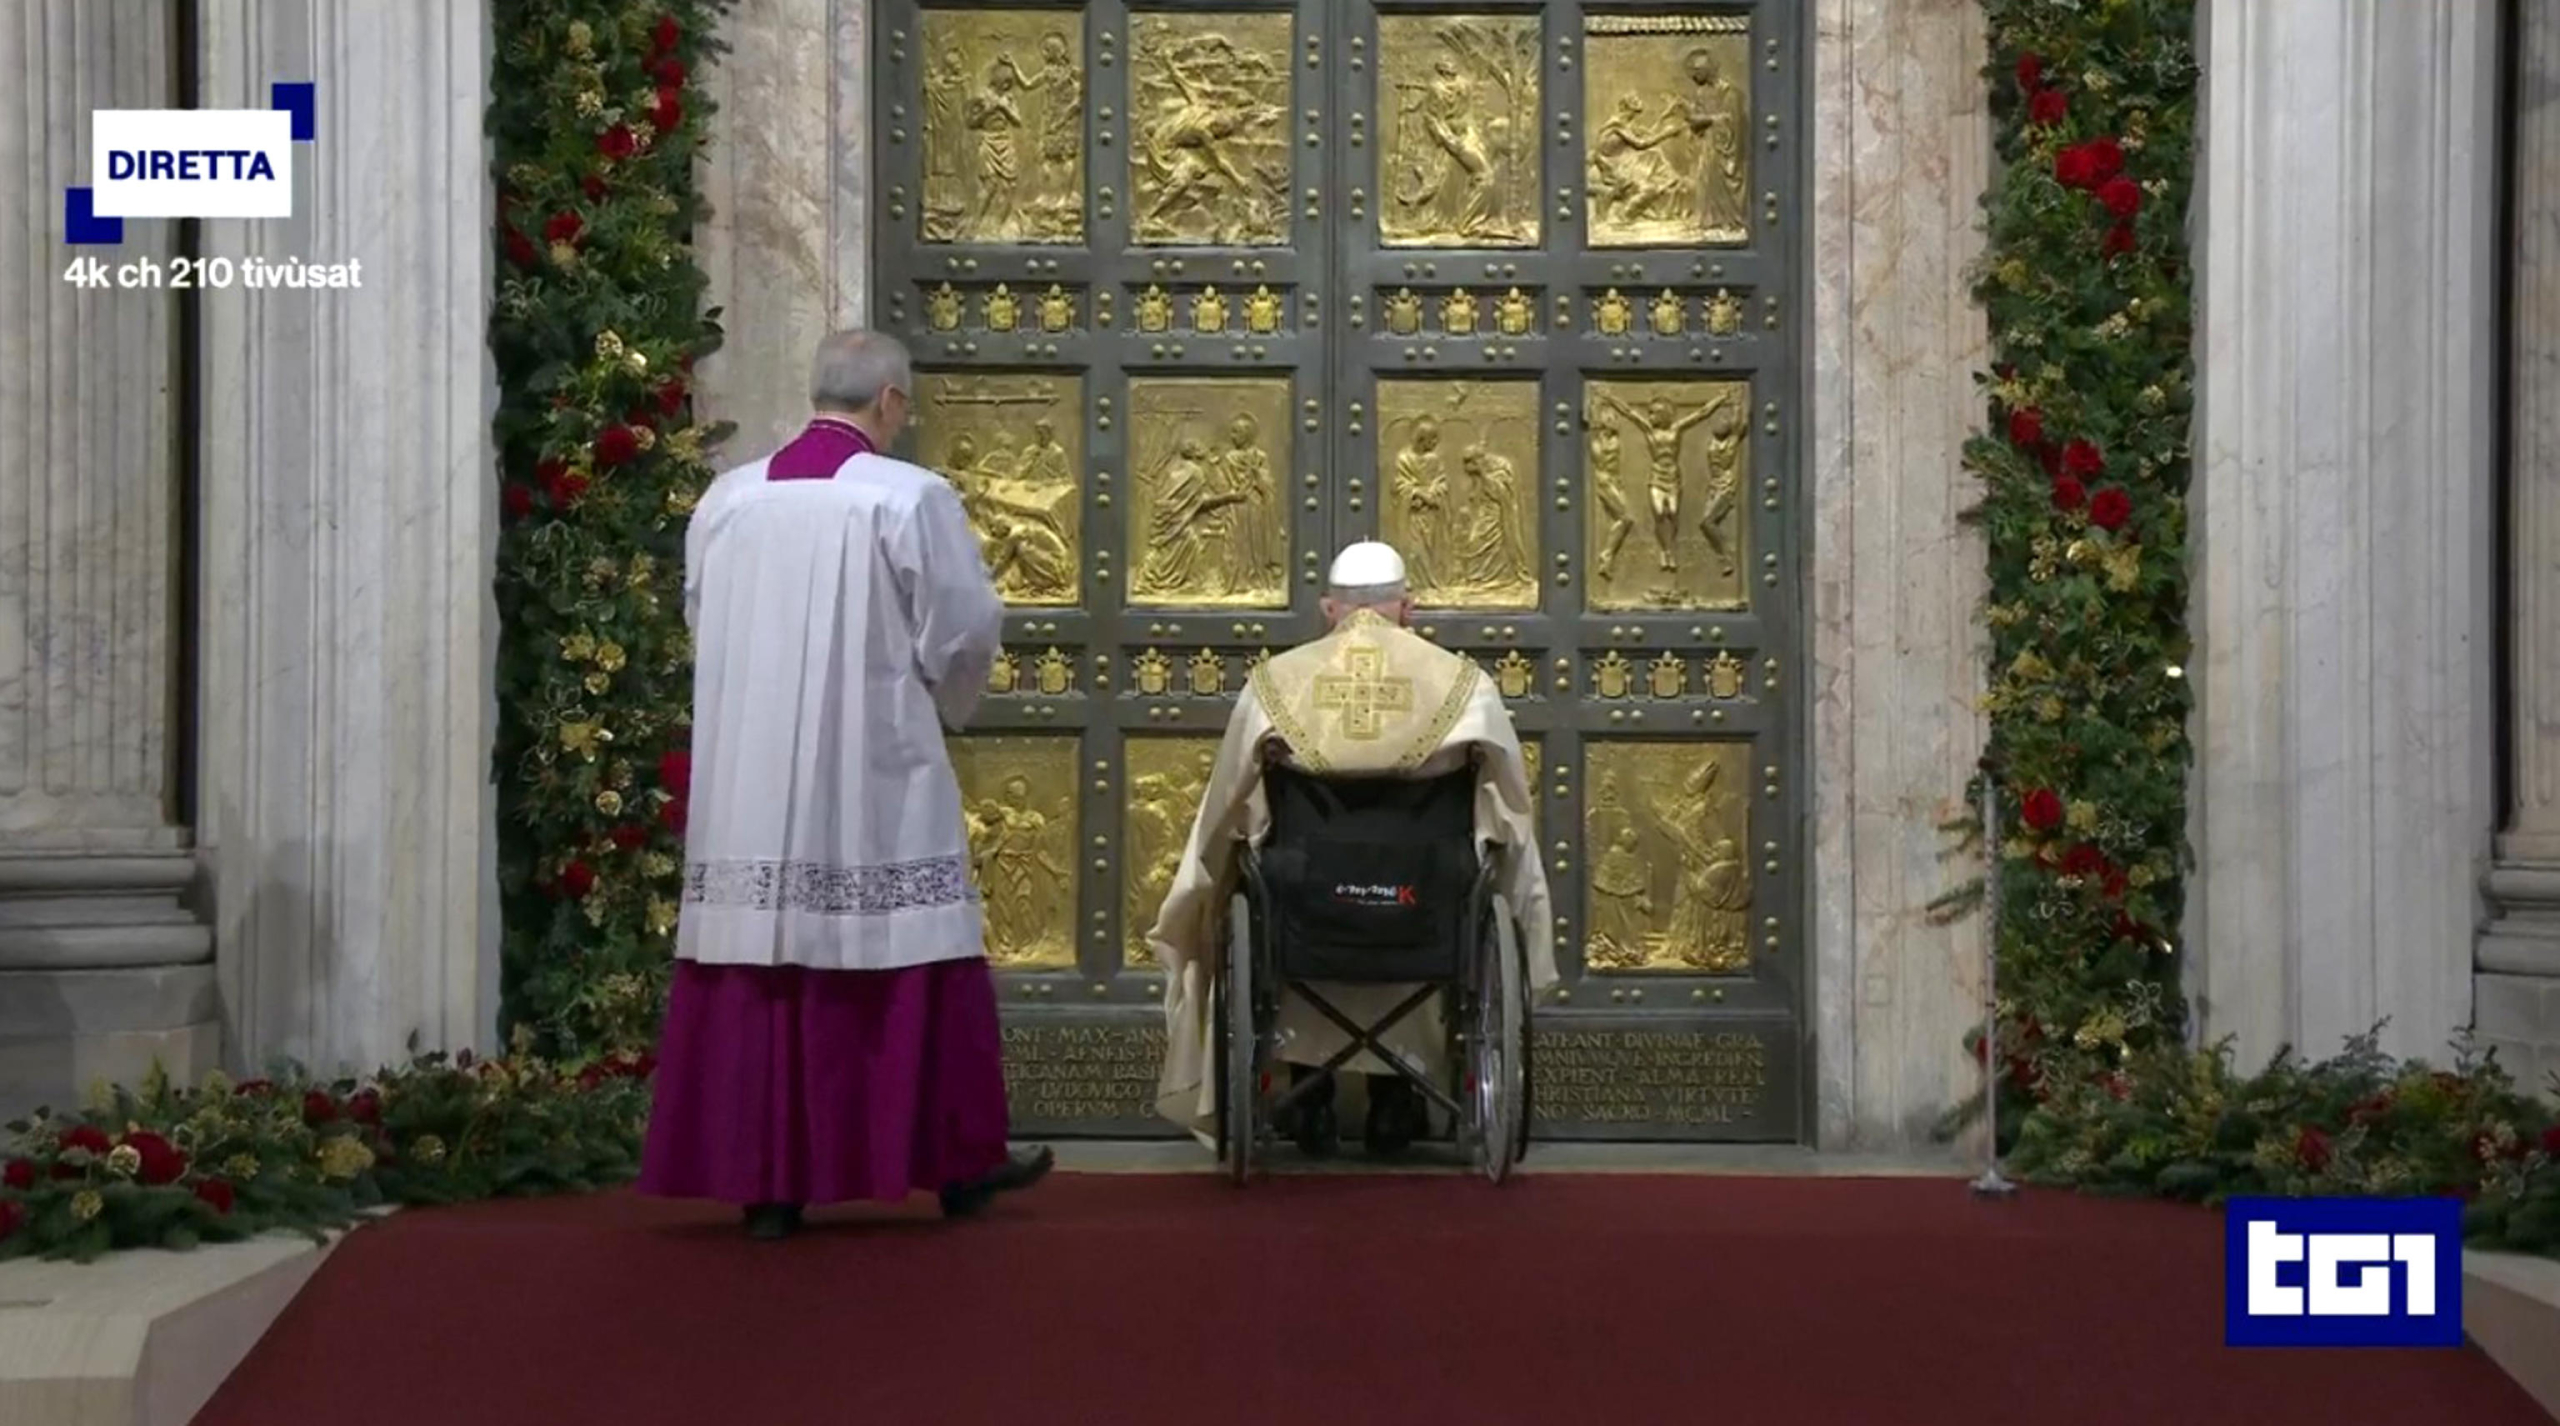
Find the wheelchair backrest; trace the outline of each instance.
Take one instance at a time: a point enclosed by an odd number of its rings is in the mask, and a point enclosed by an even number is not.
[[[1316,777],[1281,765],[1264,771],[1272,827],[1259,858],[1284,936],[1317,947],[1350,953],[1430,949],[1438,959],[1459,943],[1467,929],[1478,867],[1474,822],[1477,773],[1472,766],[1428,779]]]

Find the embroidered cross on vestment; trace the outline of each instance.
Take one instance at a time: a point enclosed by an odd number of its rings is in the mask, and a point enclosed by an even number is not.
[[[1414,686],[1410,677],[1383,674],[1383,654],[1375,648],[1353,648],[1346,652],[1347,674],[1322,674],[1313,681],[1317,709],[1339,714],[1339,725],[1344,736],[1357,741],[1373,741],[1381,734],[1382,715],[1414,711]]]

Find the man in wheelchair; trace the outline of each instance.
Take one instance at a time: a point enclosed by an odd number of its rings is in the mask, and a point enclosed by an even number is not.
[[[1490,882],[1516,917],[1529,994],[1555,983],[1552,908],[1531,822],[1533,790],[1509,711],[1477,663],[1409,633],[1405,563],[1391,546],[1365,541],[1345,548],[1334,562],[1323,607],[1331,632],[1260,665],[1237,701],[1178,870],[1148,940],[1166,972],[1167,1057],[1159,1081],[1158,1111],[1209,1142],[1219,1121],[1217,969],[1242,858],[1253,856],[1273,935],[1311,937],[1325,948],[1309,965],[1350,973],[1346,956],[1378,955],[1351,982],[1302,977],[1307,994],[1284,988],[1278,1011],[1278,1057],[1291,1066],[1290,1112],[1279,1122],[1310,1155],[1330,1152],[1339,1133],[1331,1066],[1370,1077],[1365,1139],[1372,1153],[1397,1154],[1427,1129],[1427,1103],[1411,1082],[1370,1050],[1373,1043],[1437,1084],[1446,1081],[1449,1040],[1428,983],[1379,983],[1428,948],[1468,934],[1466,901],[1479,882],[1479,847],[1491,847]]]

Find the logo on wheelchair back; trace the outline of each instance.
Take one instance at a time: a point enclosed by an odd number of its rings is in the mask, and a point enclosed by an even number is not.
[[[2462,1345],[2461,1202],[2450,1198],[2231,1199],[2226,1208],[2226,1345],[2241,1347],[2453,1347]]]
[[[1418,905],[1418,890],[1410,884],[1372,884],[1338,883],[1332,892],[1336,901],[1363,908],[1410,907]]]

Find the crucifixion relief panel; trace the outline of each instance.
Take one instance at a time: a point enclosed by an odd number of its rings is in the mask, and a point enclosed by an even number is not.
[[[1803,1125],[1797,583],[1802,20],[1781,0],[1695,5],[1325,3],[883,4],[875,30],[876,314],[919,359],[913,456],[954,481],[1009,609],[1006,648],[977,721],[956,740],[1020,1120],[1043,1133],[1146,1133],[1164,978],[1145,937],[1179,864],[1227,716],[1255,661],[1320,634],[1323,565],[1349,539],[1386,538],[1407,556],[1421,634],[1481,664],[1514,712],[1528,760],[1565,981],[1537,1007],[1535,1118],[1560,1137],[1794,1139]]]

